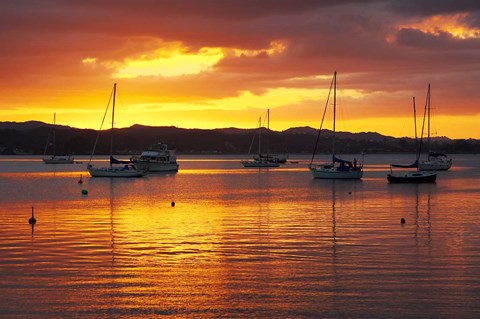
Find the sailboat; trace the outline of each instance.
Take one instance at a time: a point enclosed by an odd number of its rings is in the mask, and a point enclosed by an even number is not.
[[[114,125],[115,104],[116,90],[116,84],[115,82],[113,87],[112,118],[111,136],[110,151],[110,162],[109,166],[105,167],[95,167],[91,162],[95,149],[98,140],[98,136],[93,149],[87,169],[92,177],[141,177],[145,175],[146,171],[137,169],[130,161],[120,161],[113,157],[113,147]],[[108,104],[107,106],[106,113],[108,110]],[[101,129],[100,127],[99,134],[100,134]]]
[[[441,170],[445,171],[450,169],[452,165],[452,159],[448,159],[446,154],[430,151],[430,116],[431,104],[430,102],[431,98],[430,84],[428,84],[427,99],[427,114],[428,112],[427,123],[428,128],[427,131],[428,135],[427,136],[427,146],[429,150],[427,160],[420,161],[419,166],[419,170],[424,171],[436,171]]]
[[[262,127],[261,117],[259,118],[258,129],[259,140],[258,149],[258,156],[254,156],[252,160],[247,160],[241,161],[242,165],[246,168],[261,168],[263,167],[268,168],[279,167],[280,165],[278,161],[274,157],[270,156],[268,152],[268,147],[266,154],[262,154],[262,141],[261,137]],[[269,109],[267,112],[267,131],[269,128]],[[251,143],[253,144],[255,137],[255,135]]]
[[[44,152],[43,162],[46,164],[71,164],[74,162],[74,158],[70,155],[66,155],[62,156],[56,155],[56,136],[55,132],[56,120],[56,113],[54,113],[54,117],[53,126],[51,132],[48,137]],[[51,141],[52,149],[52,155],[48,156],[47,157],[47,152],[49,148],[50,142],[50,135],[52,135],[52,143]]]
[[[268,144],[267,147],[267,153],[265,154],[260,153],[260,150],[258,155],[254,155],[253,158],[256,160],[267,160],[268,162],[275,163],[283,164],[287,162],[288,156],[285,154],[271,154],[269,153]],[[267,109],[267,131],[269,131],[270,115],[270,109]]]
[[[349,161],[338,158],[335,154],[335,145],[336,123],[336,83],[337,73],[335,70],[326,103],[324,113],[318,134],[317,139],[311,161],[309,165],[309,169],[315,179],[361,179],[363,175],[363,164],[357,165],[356,159]],[[314,164],[313,162],[315,155],[319,138],[322,130],[323,122],[329,101],[330,96],[332,89],[333,86],[333,127],[332,150],[332,161],[328,163]]]
[[[437,175],[435,172],[427,172],[419,170],[419,159],[421,151],[422,140],[423,134],[423,128],[422,130],[422,135],[418,144],[418,151],[416,155],[416,160],[414,163],[409,165],[393,164],[390,165],[390,174],[387,175],[387,179],[389,183],[435,183]],[[414,96],[413,101],[415,136],[415,141],[417,141],[416,111],[415,106],[415,98]],[[416,170],[403,171],[401,172],[398,171],[394,172],[392,168],[404,168],[408,169],[411,168]]]

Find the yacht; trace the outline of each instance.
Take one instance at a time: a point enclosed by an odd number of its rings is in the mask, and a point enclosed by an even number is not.
[[[167,144],[162,143],[158,143],[152,145],[146,150],[141,153],[140,156],[134,156],[130,158],[131,162],[140,170],[145,170],[151,172],[177,172],[179,167],[179,166],[176,160],[175,149],[169,149]]]

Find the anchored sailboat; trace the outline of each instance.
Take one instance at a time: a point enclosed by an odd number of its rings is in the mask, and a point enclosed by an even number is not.
[[[75,161],[74,160],[73,156],[67,155],[65,155],[61,156],[56,154],[56,134],[55,130],[56,126],[56,113],[54,113],[53,128],[52,126],[51,134],[48,136],[47,141],[44,152],[43,162],[46,164],[71,164]],[[52,155],[48,156],[47,155],[48,150],[50,145],[52,146]],[[50,135],[52,136],[52,140],[50,143]]]
[[[416,159],[414,163],[409,165],[391,164],[390,167],[390,174],[387,175],[387,179],[389,183],[435,183],[437,175],[435,172],[425,172],[419,170],[419,159],[421,151],[423,131],[422,128],[422,135],[420,138],[420,142],[418,142],[418,150],[416,155]],[[415,141],[417,141],[416,111],[415,104],[415,96],[413,102],[415,137]],[[394,172],[392,168],[403,168],[407,169],[411,168],[416,170],[403,171],[399,172],[399,171]]]
[[[309,167],[309,169],[315,179],[361,179],[363,175],[363,164],[357,165],[356,159],[349,161],[338,158],[335,154],[335,145],[336,123],[336,77],[337,73],[335,70],[326,103],[325,108],[317,138],[316,144]],[[313,162],[315,155],[319,138],[322,130],[323,122],[328,105],[332,88],[333,86],[333,127],[332,150],[332,162],[327,163],[315,164]]]
[[[434,171],[441,170],[445,171],[450,169],[452,165],[452,159],[448,159],[447,155],[442,153],[434,152],[430,150],[430,140],[431,106],[431,95],[430,84],[428,84],[427,99],[427,115],[428,113],[427,120],[427,147],[429,151],[427,159],[428,160],[420,161],[419,166],[419,170],[424,171]]]
[[[261,117],[260,116],[258,126],[258,136],[259,134],[258,142],[259,140],[258,149],[258,156],[254,156],[253,160],[245,160],[240,163],[246,168],[264,167],[268,168],[275,167],[279,167],[279,161],[274,157],[270,155],[268,151],[268,146],[266,154],[262,154],[262,141],[261,137],[262,129]],[[269,109],[267,112],[267,132],[269,129]],[[255,135],[252,141],[252,145],[255,138]]]
[[[116,82],[113,88],[112,119],[111,135],[110,152],[110,162],[109,166],[105,167],[95,167],[91,162],[95,149],[98,140],[98,136],[93,149],[87,169],[92,177],[141,177],[145,175],[146,171],[137,169],[130,161],[122,161],[118,160],[113,157],[113,147],[114,125],[115,102],[116,92]],[[108,104],[107,106],[106,113],[108,110]],[[103,126],[103,120],[102,123]]]

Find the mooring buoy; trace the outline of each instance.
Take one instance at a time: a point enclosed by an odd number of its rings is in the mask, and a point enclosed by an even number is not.
[[[30,219],[29,217],[28,223],[33,225],[34,224],[36,223],[36,218],[34,216],[34,208],[32,205],[32,215]]]

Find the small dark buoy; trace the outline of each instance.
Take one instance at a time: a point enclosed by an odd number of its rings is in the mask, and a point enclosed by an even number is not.
[[[347,193],[351,195],[351,192],[349,192]]]
[[[34,224],[36,223],[36,218],[34,216],[34,208],[32,205],[32,215],[30,219],[29,218],[28,223],[33,225]]]
[[[80,179],[79,179],[78,183],[81,184],[83,183],[82,176],[83,175],[80,175]]]
[[[176,206],[175,205],[175,201],[172,201],[171,204],[172,207]]]
[[[83,196],[84,195],[87,195],[88,194],[88,190],[84,189],[83,188],[81,192]]]
[[[401,222],[400,220],[401,224],[405,224],[406,220],[405,222],[405,218],[401,218]]]

